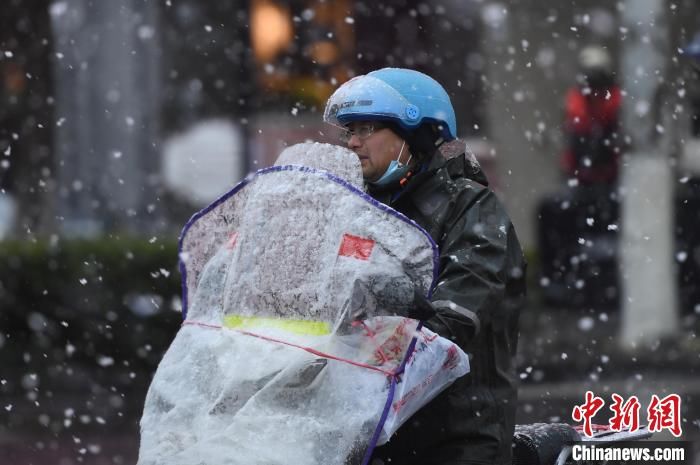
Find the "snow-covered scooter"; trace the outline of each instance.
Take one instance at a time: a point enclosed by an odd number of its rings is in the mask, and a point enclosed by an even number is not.
[[[416,292],[429,299],[438,272],[438,249],[430,236],[410,219],[365,195],[359,160],[347,149],[325,144],[300,144],[283,151],[275,166],[256,172],[195,216],[186,225],[180,239],[180,266],[183,283],[183,325],[161,362],[147,394],[141,425],[140,465],[367,465],[375,446],[385,443],[404,421],[469,369],[468,358],[458,346],[421,326],[420,322],[406,317],[404,312],[413,304]],[[564,465],[575,441],[609,442],[649,437],[646,431],[610,434],[600,431],[591,438],[583,437],[574,427],[561,424],[518,425],[514,440],[514,464]]]
[[[438,250],[431,237],[414,222],[365,194],[358,157],[343,147],[308,143],[287,148],[274,166],[256,172],[191,219],[182,232],[180,243],[184,323],[157,369],[147,395],[141,425],[140,465],[335,465],[367,464],[375,446],[385,443],[408,417],[469,369],[468,358],[459,347],[405,316],[418,294],[428,299],[437,277]]]

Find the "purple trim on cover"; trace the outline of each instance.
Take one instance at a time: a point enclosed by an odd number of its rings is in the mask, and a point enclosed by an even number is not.
[[[389,394],[384,409],[365,454],[362,465],[367,465],[377,444],[381,431],[388,416],[389,410],[394,398],[397,381],[400,375],[404,372],[406,364],[414,352],[418,336],[414,336],[411,342],[404,358],[399,368],[391,377],[390,393]],[[424,323],[421,320],[416,328],[416,333],[420,332]]]
[[[388,398],[379,421],[365,453],[362,463],[362,465],[367,465],[371,459],[382,429],[387,417],[394,398],[397,381],[397,375],[391,376],[391,381]]]
[[[430,299],[437,282],[439,267],[439,248],[429,233],[414,221],[392,208],[378,201],[347,181],[329,172],[300,165],[279,165],[261,169],[248,175],[228,192],[224,194],[209,205],[192,216],[188,221],[181,232],[178,244],[178,253],[179,267],[181,274],[182,296],[182,308],[183,320],[186,319],[188,300],[187,284],[186,279],[187,275],[185,265],[181,258],[183,242],[187,232],[195,222],[235,194],[257,177],[271,172],[292,171],[306,172],[323,176],[349,190],[377,208],[396,217],[402,221],[415,227],[428,239],[433,251],[433,278],[426,297]]]
[[[401,375],[405,370],[405,366],[413,353],[414,352],[418,337],[417,338],[417,334],[412,340],[409,346],[407,353],[405,357],[397,371],[395,372],[395,376]],[[423,326],[423,321],[419,319],[419,323],[416,329],[416,333],[420,332]]]
[[[253,173],[248,175],[230,190],[221,196],[206,207],[193,215],[184,226],[178,241],[178,257],[179,267],[181,274],[182,298],[182,312],[183,322],[186,318],[188,305],[187,276],[186,266],[182,259],[182,250],[183,242],[187,232],[195,222],[235,194],[252,181],[257,173]]]

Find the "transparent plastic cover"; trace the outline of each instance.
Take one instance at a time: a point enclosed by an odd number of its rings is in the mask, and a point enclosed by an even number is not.
[[[185,321],[158,368],[147,395],[141,425],[139,464],[262,464],[362,464],[375,444],[385,443],[404,420],[455,379],[468,371],[467,357],[456,345],[422,328],[417,321],[405,317],[416,291],[427,295],[434,283],[437,249],[427,234],[405,217],[365,195],[361,189],[361,172],[357,156],[343,148],[324,144],[305,144],[291,148],[279,157],[285,164],[259,171],[197,215],[186,226],[181,239],[181,268],[183,275]]]

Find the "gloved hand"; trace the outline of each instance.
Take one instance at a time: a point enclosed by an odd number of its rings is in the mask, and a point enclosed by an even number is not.
[[[436,308],[431,301],[426,298],[423,293],[418,287],[414,287],[414,294],[413,303],[408,312],[408,317],[418,320],[425,321],[436,315]]]
[[[367,313],[368,309],[372,310],[376,309],[376,301],[369,289],[367,283],[357,280],[353,284],[351,297],[349,301],[349,313],[350,321],[356,321],[363,320],[368,317]]]

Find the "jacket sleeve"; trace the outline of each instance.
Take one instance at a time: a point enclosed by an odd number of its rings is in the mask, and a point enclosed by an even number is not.
[[[452,339],[464,348],[481,329],[489,325],[496,327],[506,326],[513,305],[520,305],[512,301],[523,297],[525,265],[521,249],[509,218],[500,202],[492,191],[483,187],[477,188],[473,187],[462,191],[446,221],[440,246],[440,269],[437,284],[431,299],[436,309],[436,315],[426,321],[426,325],[441,335]]]

